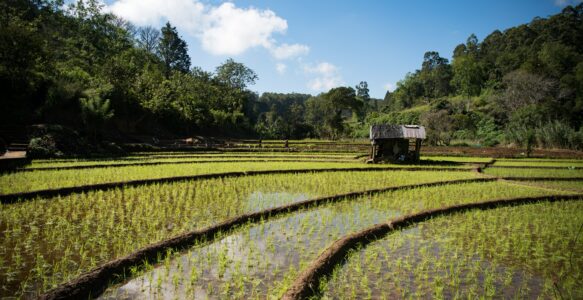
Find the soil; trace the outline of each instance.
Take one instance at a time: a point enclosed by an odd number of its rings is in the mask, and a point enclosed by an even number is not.
[[[525,149],[517,148],[495,147],[464,147],[442,146],[423,146],[421,150],[422,154],[427,155],[447,155],[470,156],[477,156],[501,158],[526,158],[526,153]],[[536,149],[531,153],[531,157],[536,158],[572,158],[583,159],[583,151],[560,149]]]

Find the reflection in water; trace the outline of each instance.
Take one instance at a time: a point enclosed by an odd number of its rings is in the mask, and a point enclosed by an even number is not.
[[[570,268],[571,264],[577,265],[577,261],[569,262],[564,254],[575,249],[583,249],[575,245],[576,235],[574,229],[582,225],[573,216],[577,210],[575,206],[568,207],[562,211],[552,211],[550,204],[539,204],[545,211],[534,206],[506,208],[497,210],[467,213],[435,219],[412,228],[393,233],[357,252],[331,276],[324,291],[323,299],[354,299],[441,298],[445,299],[460,298],[542,299],[555,298],[561,292],[569,297],[580,294],[581,282]],[[573,278],[562,276],[562,291],[557,288],[557,274],[568,274],[573,273]],[[557,237],[557,231],[568,233]]]
[[[252,212],[263,210],[268,208],[275,207],[309,199],[311,195],[306,193],[273,192],[268,192],[256,191],[249,195],[247,202],[245,211],[254,211]]]
[[[345,202],[334,205],[297,213],[270,221],[252,225],[211,244],[192,248],[189,252],[162,263],[154,269],[120,286],[112,288],[103,295],[103,299],[171,299],[194,298],[199,299],[240,298],[264,298],[281,295],[285,288],[298,273],[328,245],[345,234],[361,229],[395,216],[399,212],[378,210],[363,202]],[[253,193],[257,199],[264,199],[267,194]],[[273,193],[266,197],[279,197],[280,193]],[[300,194],[292,197],[306,197]]]

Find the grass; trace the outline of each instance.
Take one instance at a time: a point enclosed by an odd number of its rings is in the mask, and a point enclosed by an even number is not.
[[[192,248],[189,252],[179,255],[119,287],[111,288],[106,295],[119,297],[129,294],[139,297],[149,297],[190,298],[196,297],[225,298],[279,298],[295,278],[325,247],[342,236],[402,214],[445,205],[508,197],[543,195],[553,193],[552,191],[521,186],[515,186],[500,182],[490,182],[428,188],[420,188],[386,193],[328,205],[258,224],[251,224],[240,229],[216,242]]]
[[[554,298],[579,299],[583,297],[583,239],[581,230],[583,226],[583,201],[571,202],[545,203],[483,211],[472,211],[432,220],[416,227],[395,233],[353,254],[345,265],[335,271],[324,288],[324,299],[399,298],[507,298],[533,299],[538,298]]]

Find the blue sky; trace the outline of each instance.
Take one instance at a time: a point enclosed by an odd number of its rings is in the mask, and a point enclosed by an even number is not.
[[[233,1],[203,0],[108,0],[106,9],[138,25],[159,27],[168,20],[177,28],[181,36],[187,41],[192,64],[210,71],[230,57],[248,66],[258,74],[259,80],[251,89],[260,93],[267,91],[278,92],[296,92],[316,94],[338,85],[354,86],[361,81],[368,81],[371,97],[383,98],[387,88],[391,88],[408,73],[420,67],[423,55],[427,51],[438,51],[440,55],[449,59],[455,46],[463,41],[474,32],[480,41],[495,29],[503,29],[531,21],[536,16],[545,17],[559,12],[566,4],[574,4],[582,1],[566,0],[459,1],[455,0],[433,1],[428,0],[388,1],[276,0],[237,0]]]

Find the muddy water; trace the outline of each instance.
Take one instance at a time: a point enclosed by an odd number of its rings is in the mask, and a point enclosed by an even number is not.
[[[340,271],[337,276],[342,279],[333,278],[324,293],[326,299],[384,299],[415,298],[431,299],[436,297],[447,299],[485,296],[494,294],[503,299],[512,299],[518,295],[536,298],[540,293],[540,288],[544,281],[540,276],[531,274],[526,270],[513,267],[512,265],[495,264],[477,254],[453,251],[446,246],[448,238],[444,236],[438,238],[434,236],[428,237],[423,229],[416,227],[401,232],[400,239],[404,239],[396,248],[394,239],[388,238],[375,245],[374,250],[368,247],[349,259],[357,261],[361,266],[355,270],[349,267]],[[372,250],[375,254],[365,252]]]
[[[352,203],[343,203],[294,214],[261,224],[251,225],[211,244],[192,248],[189,252],[164,262],[142,275],[121,285],[109,289],[100,299],[181,299],[185,298],[206,299],[234,299],[264,298],[281,295],[287,285],[293,280],[300,270],[318,255],[328,245],[345,234],[367,227],[400,214],[396,211],[382,211],[376,210],[365,203]]]

